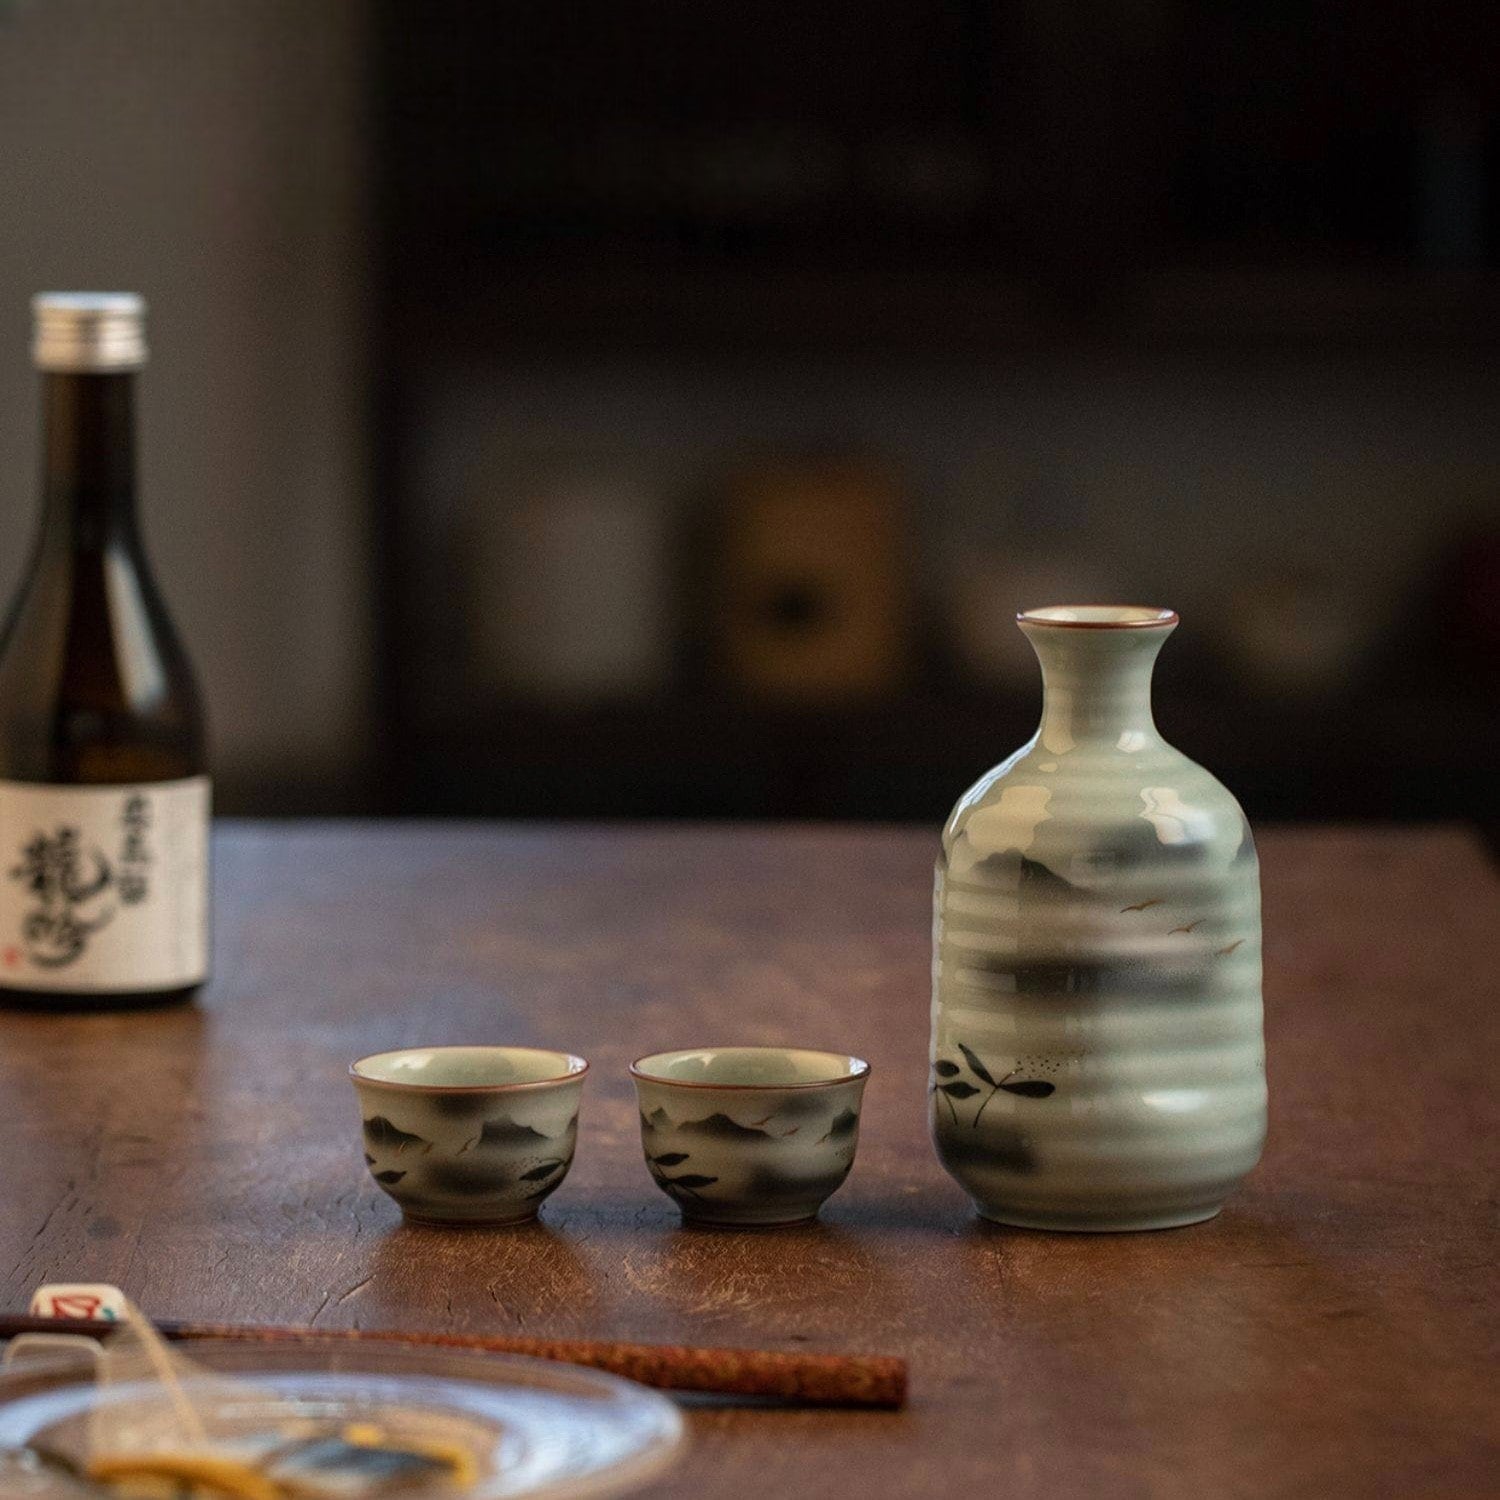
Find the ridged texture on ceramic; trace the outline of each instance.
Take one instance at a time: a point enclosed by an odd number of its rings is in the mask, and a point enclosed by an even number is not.
[[[1035,625],[1027,629],[1043,662],[1046,700],[1039,735],[963,797],[945,831],[935,888],[932,1126],[939,1156],[987,1217],[1027,1226],[1086,1229],[1166,1227],[1210,1217],[1258,1159],[1266,1129],[1258,865],[1250,832],[1237,802],[1212,776],[1163,742],[1150,719],[1151,664],[1170,627],[1097,630]]]

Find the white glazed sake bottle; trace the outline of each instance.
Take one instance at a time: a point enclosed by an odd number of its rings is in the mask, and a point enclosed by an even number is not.
[[[1130,606],[1056,606],[1022,612],[1017,619],[1041,662],[1044,691],[1042,722],[1033,739],[964,794],[945,828],[935,882],[931,1122],[938,1157],[988,1220],[1042,1229],[1129,1230],[1178,1226],[1211,1218],[1260,1157],[1266,1123],[1258,861],[1240,805],[1218,781],[1165,742],[1153,722],[1149,692],[1155,657],[1178,620],[1172,611]]]

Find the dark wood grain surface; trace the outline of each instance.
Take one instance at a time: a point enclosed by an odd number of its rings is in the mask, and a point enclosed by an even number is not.
[[[692,1452],[659,1493],[672,1496],[933,1495],[1224,1497],[1478,1496],[1495,1492],[1497,1002],[1500,884],[1476,842],[1457,829],[1272,831],[1263,835],[1272,1131],[1265,1162],[1217,1222],[1166,1233],[1075,1238],[982,1226],[930,1153],[925,1124],[931,834],[857,829],[525,829],[451,825],[228,825],[217,844],[217,978],[198,1010],[122,1017],[0,1015],[0,1121],[5,1141],[0,1303],[19,1308],[42,1279],[119,1281],[156,1316],[466,1330],[900,1353],[912,1360],[912,1403],[904,1414],[695,1409]],[[863,1052],[874,1064],[856,1170],[815,1227],[755,1233],[684,1230],[645,1174],[626,1062],[645,1049],[730,1041],[799,1043]],[[460,1232],[407,1227],[364,1173],[347,1061],[401,1043],[532,1042],[580,1051],[593,1060],[576,1169],[535,1228]]]

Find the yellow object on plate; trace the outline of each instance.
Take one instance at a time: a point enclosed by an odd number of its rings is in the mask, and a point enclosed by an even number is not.
[[[285,1493],[275,1482],[241,1462],[221,1458],[183,1454],[144,1454],[112,1457],[104,1456],[90,1460],[87,1473],[91,1479],[110,1486],[124,1500],[176,1500],[187,1485],[189,1495],[209,1500],[285,1500]]]
[[[166,1452],[100,1456],[89,1462],[88,1477],[107,1486],[122,1500],[181,1500],[185,1492],[196,1500],[351,1500],[406,1491],[418,1484],[437,1484],[458,1493],[473,1487],[480,1475],[472,1453],[453,1443],[394,1440],[377,1424],[348,1424],[342,1432],[315,1434],[246,1459],[222,1455]]]

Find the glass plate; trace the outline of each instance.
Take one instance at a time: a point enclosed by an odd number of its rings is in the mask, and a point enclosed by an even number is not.
[[[379,1421],[383,1410],[399,1431],[422,1409],[461,1423],[477,1435],[482,1476],[475,1488],[460,1492],[471,1500],[509,1500],[513,1497],[618,1495],[655,1477],[671,1464],[683,1440],[683,1419],[672,1401],[638,1384],[592,1370],[543,1360],[369,1341],[356,1343],[310,1340],[300,1342],[196,1341],[178,1348],[216,1375],[237,1375],[294,1403],[320,1422]],[[67,1448],[96,1403],[141,1399],[138,1387],[99,1388],[76,1358],[56,1350],[24,1357],[0,1375],[0,1450],[33,1445]],[[453,1489],[426,1488],[402,1494],[454,1497]]]

